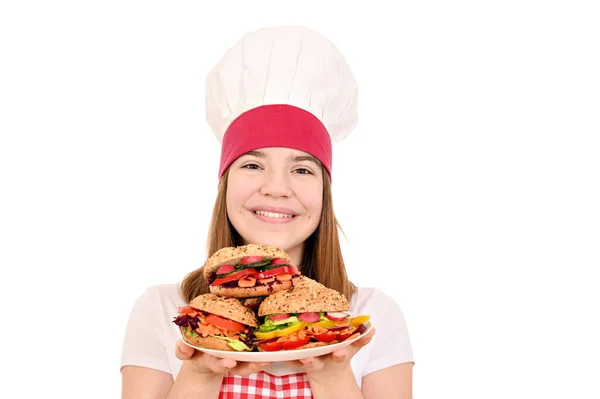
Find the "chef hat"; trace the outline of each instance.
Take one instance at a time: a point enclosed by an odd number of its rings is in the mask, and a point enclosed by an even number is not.
[[[206,80],[206,115],[208,123],[222,145],[219,178],[234,160],[248,151],[266,147],[287,147],[307,152],[321,161],[331,176],[332,142],[344,139],[357,124],[357,84],[344,57],[333,43],[313,30],[299,26],[282,26],[265,28],[248,33],[229,49],[209,73]]]

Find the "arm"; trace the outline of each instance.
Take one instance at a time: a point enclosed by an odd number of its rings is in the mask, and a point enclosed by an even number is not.
[[[362,382],[362,391],[365,399],[412,399],[412,378],[413,362],[408,362],[376,371],[363,377]]]
[[[175,381],[173,381],[172,376],[164,372],[143,367],[133,366],[125,366],[122,371],[122,399],[162,399],[205,398],[218,398],[223,375],[218,375],[202,377],[194,374],[193,371],[186,367],[182,368]]]
[[[163,399],[167,398],[173,384],[173,380],[170,374],[160,371],[148,368],[136,366],[124,366],[122,369],[122,399]]]
[[[309,372],[309,379],[311,387],[311,390],[315,399],[325,398],[330,399],[361,399],[366,398],[361,391],[356,382],[352,369],[348,366],[346,370],[339,370],[330,378],[323,380],[315,378],[311,378]]]

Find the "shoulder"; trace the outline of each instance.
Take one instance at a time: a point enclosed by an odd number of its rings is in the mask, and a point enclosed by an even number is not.
[[[378,288],[372,287],[358,287],[351,301],[351,313],[368,313],[385,314],[391,312],[401,312],[399,303],[392,296]]]
[[[169,284],[159,284],[148,287],[138,295],[135,306],[145,308],[149,310],[170,310],[177,309],[177,306],[181,306],[185,305],[183,298],[180,295],[179,286],[180,288],[180,283],[171,283]]]

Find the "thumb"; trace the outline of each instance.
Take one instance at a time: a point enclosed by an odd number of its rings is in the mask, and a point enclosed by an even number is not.
[[[181,360],[186,360],[190,359],[193,355],[195,351],[195,349],[186,344],[185,344],[181,339],[177,341],[176,346],[176,357]]]

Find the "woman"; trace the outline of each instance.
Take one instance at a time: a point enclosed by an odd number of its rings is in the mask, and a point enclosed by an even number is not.
[[[208,122],[222,144],[219,188],[209,232],[208,253],[212,254],[221,248],[249,243],[274,245],[286,251],[303,274],[343,293],[350,301],[352,314],[369,314],[375,328],[371,333],[345,348],[324,356],[283,363],[248,363],[216,358],[182,344],[178,327],[171,322],[179,307],[207,290],[201,269],[191,272],[180,285],[162,285],[148,289],[136,302],[127,328],[122,357],[123,398],[267,398],[274,397],[313,398],[412,398],[412,352],[402,312],[392,299],[377,289],[356,287],[348,281],[339,243],[331,193],[332,163],[332,140],[342,140],[356,125],[356,83],[343,57],[331,42],[311,30],[301,27],[278,27],[258,30],[245,35],[217,64],[208,76],[206,101]]]

